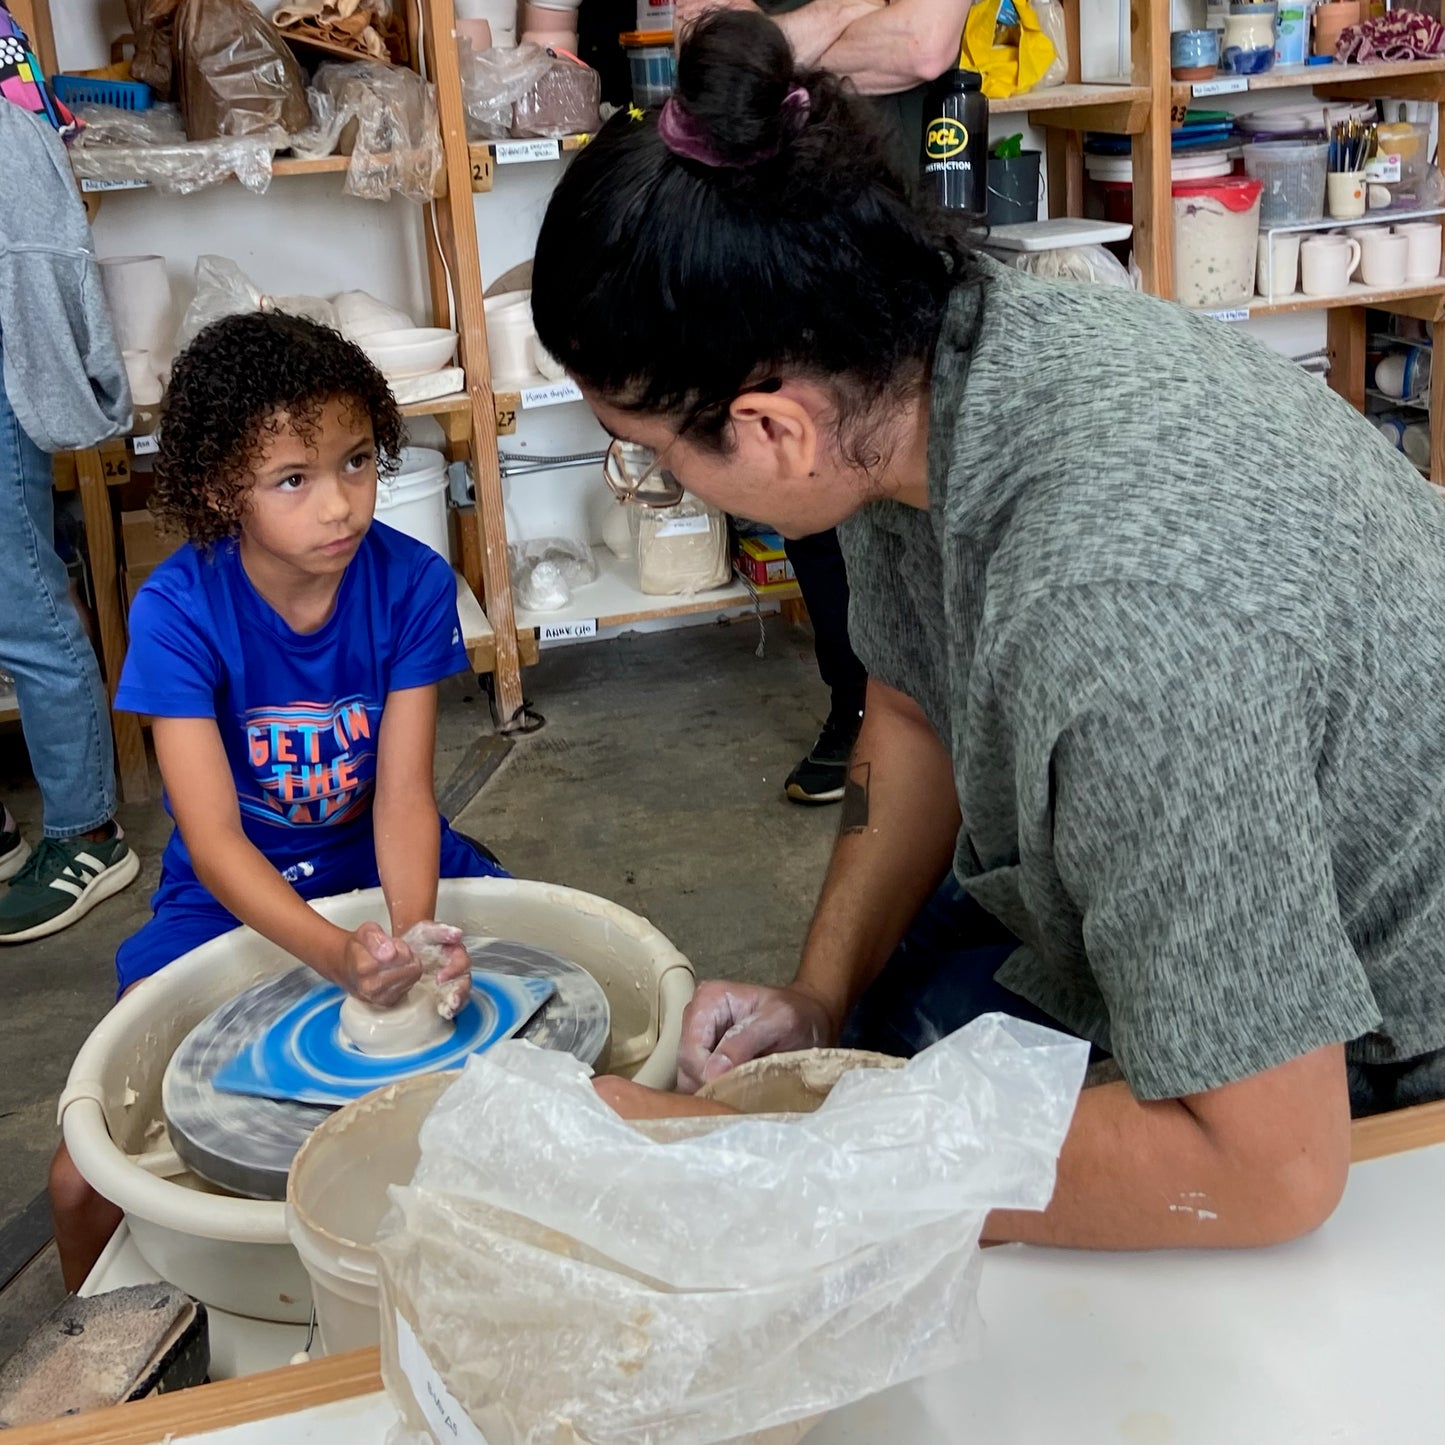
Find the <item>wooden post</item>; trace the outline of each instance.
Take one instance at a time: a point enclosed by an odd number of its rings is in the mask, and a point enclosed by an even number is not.
[[[1169,62],[1169,5],[1161,0],[1131,0],[1131,77],[1133,85],[1150,87],[1148,125],[1132,139],[1134,255],[1142,274],[1144,289],[1157,296],[1174,296],[1171,176],[1171,76]]]
[[[1363,307],[1350,306],[1332,309],[1327,312],[1327,340],[1330,368],[1328,382],[1330,387],[1357,409],[1363,411],[1365,403],[1366,369],[1367,313]]]
[[[108,697],[113,700],[118,687],[126,650],[126,632],[121,608],[115,546],[115,526],[106,476],[106,462],[99,449],[91,448],[75,453],[77,480],[85,524],[87,548]],[[112,710],[111,717],[116,753],[120,798],[127,803],[142,802],[149,797],[149,775],[145,743],[137,716]],[[125,466],[125,451],[113,446],[109,450],[119,452],[119,465]]]
[[[496,635],[495,693],[499,724],[505,730],[523,711],[520,665],[507,556],[500,468],[495,431],[495,416],[465,118],[455,44],[453,0],[420,0],[427,70],[436,92],[446,169],[447,195],[431,207],[450,272],[453,320],[459,335],[460,361],[465,370],[472,404],[472,461],[476,494],[475,525],[480,531],[480,559],[486,612]],[[465,527],[469,520],[464,512],[458,519]]]

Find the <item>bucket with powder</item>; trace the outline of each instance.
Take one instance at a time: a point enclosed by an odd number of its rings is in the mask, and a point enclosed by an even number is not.
[[[378,1090],[341,1109],[314,1131],[297,1155],[289,1175],[285,1213],[287,1232],[310,1278],[322,1348],[329,1354],[375,1345],[380,1337],[378,1268],[372,1244],[388,1206],[388,1185],[409,1183],[419,1158],[418,1132],[427,1114],[456,1077],[453,1073],[423,1075]]]

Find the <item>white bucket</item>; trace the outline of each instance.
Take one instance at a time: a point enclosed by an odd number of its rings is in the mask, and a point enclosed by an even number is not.
[[[456,1075],[450,1073],[426,1075],[382,1088],[339,1110],[314,1131],[295,1158],[289,1177],[285,1213],[287,1231],[310,1278],[321,1344],[327,1355],[375,1345],[380,1337],[378,1270],[373,1243],[388,1206],[388,1186],[410,1182],[419,1158],[418,1132],[425,1117]]]
[[[446,504],[447,462],[441,451],[409,447],[403,450],[399,469],[392,477],[379,481],[374,515],[383,523],[428,545],[450,563],[450,551]]]

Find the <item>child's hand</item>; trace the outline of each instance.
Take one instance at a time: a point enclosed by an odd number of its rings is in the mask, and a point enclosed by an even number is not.
[[[390,1008],[402,1001],[422,975],[421,965],[407,942],[392,938],[377,922],[366,922],[349,936],[344,947],[341,974],[336,980],[348,993],[376,1007]]]
[[[423,972],[432,979],[437,991],[439,1014],[444,1018],[453,1019],[468,999],[471,985],[470,960],[463,944],[463,934],[460,928],[429,920],[414,924],[403,936],[403,942],[409,945],[420,961]]]

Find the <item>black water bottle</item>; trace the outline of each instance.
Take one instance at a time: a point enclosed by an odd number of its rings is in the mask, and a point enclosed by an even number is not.
[[[926,100],[921,162],[924,185],[942,207],[983,218],[987,210],[988,99],[982,93],[982,76],[976,72],[958,67],[942,75],[930,88]]]

